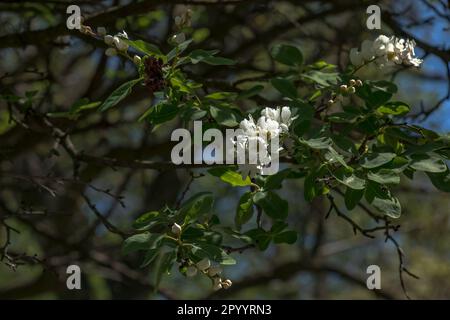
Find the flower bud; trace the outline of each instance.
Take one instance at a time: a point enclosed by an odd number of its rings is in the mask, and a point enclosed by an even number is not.
[[[363,82],[359,79],[357,80],[356,81],[356,86],[361,87],[363,84]]]
[[[355,79],[351,79],[349,82],[350,87],[351,86],[355,86],[356,82],[356,80]]]
[[[227,289],[231,287],[232,283],[232,281],[228,279],[222,282],[222,287],[225,289]]]
[[[186,39],[185,34],[182,32],[178,34],[177,34],[172,37],[173,42],[178,43],[176,44],[180,44],[183,43]]]
[[[175,222],[172,226],[171,230],[175,235],[179,235],[180,234],[182,229],[181,226],[176,223]]]
[[[106,28],[104,27],[98,27],[97,30],[97,34],[100,36],[106,36]]]
[[[211,277],[213,277],[221,273],[222,271],[222,269],[218,266],[213,266],[208,269],[208,275]]]
[[[211,265],[210,260],[207,258],[205,258],[201,260],[196,264],[199,270],[204,271],[208,269]]]
[[[110,35],[106,35],[105,34],[104,39],[105,44],[112,46],[110,45],[112,45],[114,41],[114,37]]]
[[[343,93],[347,93],[348,89],[347,85],[344,84],[340,86],[340,92]]]
[[[288,124],[290,122],[291,114],[290,108],[286,106],[283,106],[281,110],[281,121],[286,124]]]
[[[126,43],[121,39],[119,37],[115,36],[113,39],[113,42],[116,47],[119,51],[126,51],[128,48],[129,47],[127,43]]]
[[[141,57],[137,55],[135,55],[133,59],[134,63],[137,65],[139,65],[141,62]]]
[[[349,87],[348,90],[348,91],[350,94],[354,94],[356,91],[355,87],[351,86],[353,87]]]
[[[105,53],[106,55],[111,57],[117,55],[117,50],[113,48],[110,48],[106,49]]]
[[[222,290],[222,284],[220,283],[216,283],[218,284],[214,284],[213,289],[216,291],[220,290],[221,288]]]
[[[194,266],[189,266],[186,271],[186,275],[189,277],[194,277],[197,273],[197,268]]]
[[[328,106],[332,106],[334,103],[334,102],[331,98],[327,103]]]

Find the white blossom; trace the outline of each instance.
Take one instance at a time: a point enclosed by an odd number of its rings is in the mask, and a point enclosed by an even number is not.
[[[231,287],[232,283],[232,281],[228,279],[222,282],[222,287],[225,289],[227,289]]]
[[[389,37],[384,35],[379,35],[374,41],[364,40],[361,46],[361,52],[356,48],[352,48],[349,55],[350,61],[354,66],[359,66],[373,59],[376,61],[379,66],[390,65],[402,65],[419,67],[422,64],[423,60],[415,57],[414,48],[416,44],[413,40],[399,38],[394,36]]]
[[[133,57],[133,62],[137,65],[139,65],[140,64],[142,59],[141,58],[140,56],[136,55]]]

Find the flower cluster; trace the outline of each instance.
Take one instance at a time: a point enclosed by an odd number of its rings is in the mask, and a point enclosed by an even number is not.
[[[402,65],[419,67],[424,60],[417,58],[416,59],[414,50],[415,44],[413,40],[397,38],[396,36],[388,37],[384,35],[379,35],[374,41],[364,40],[361,46],[361,52],[356,48],[352,48],[350,51],[350,60],[353,65],[358,66],[371,61],[376,61],[380,66],[389,65]]]
[[[128,34],[124,31],[120,33],[119,33],[114,36],[106,34],[106,29],[102,27],[101,27],[96,30],[99,35],[104,37],[104,42],[111,47],[106,50],[105,54],[109,56],[113,56],[117,54],[119,52],[125,52],[127,51],[129,46],[123,39],[128,39]]]
[[[292,116],[290,108],[286,106],[282,107],[272,108],[266,108],[262,111],[259,119],[255,122],[252,116],[250,114],[248,119],[245,119],[240,122],[240,129],[244,132],[237,136],[237,140],[235,143],[244,150],[249,150],[250,145],[259,145],[258,156],[258,163],[254,164],[249,163],[239,164],[239,171],[244,179],[248,176],[253,177],[256,173],[261,173],[265,166],[269,164],[277,155],[267,153],[272,140],[276,138],[280,138],[281,135],[289,131],[289,127],[294,119]],[[276,151],[281,151],[281,148]]]

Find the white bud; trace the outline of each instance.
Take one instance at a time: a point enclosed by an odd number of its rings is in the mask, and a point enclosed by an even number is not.
[[[359,79],[357,80],[356,81],[356,86],[360,86],[359,87],[363,85],[363,82]]]
[[[180,234],[182,229],[181,226],[176,223],[175,222],[172,226],[171,230],[175,235],[179,235]]]
[[[331,98],[327,103],[328,106],[330,106],[334,104],[334,102]]]
[[[128,44],[123,41],[123,40],[116,36],[113,37],[113,42],[116,48],[120,51],[126,51],[128,48],[129,47]]]
[[[104,41],[107,45],[111,45],[113,44],[114,40],[113,36],[109,35],[105,35],[107,36],[104,36]]]
[[[221,273],[222,271],[222,269],[218,266],[213,266],[208,269],[208,275],[211,277],[213,277]]]
[[[355,79],[351,79],[349,82],[350,87],[351,86],[354,86],[356,84],[356,80]]]
[[[172,37],[173,42],[178,43],[176,44],[180,44],[183,43],[186,39],[185,34],[182,32],[178,34],[177,34]]]
[[[189,277],[194,277],[197,273],[197,268],[194,266],[189,266],[186,271],[186,275]]]
[[[139,65],[141,62],[141,57],[137,55],[136,54],[133,58],[134,63],[137,65]]]
[[[350,61],[354,66],[359,66],[363,64],[363,57],[361,53],[359,52],[357,48],[352,48],[349,55]]]
[[[222,282],[222,287],[225,289],[227,289],[231,287],[232,283],[232,281],[228,279]]]
[[[106,49],[105,53],[106,55],[111,57],[117,55],[117,50],[113,48],[110,48]]]
[[[355,87],[351,86],[353,87],[349,87],[348,90],[348,91],[350,94],[354,94],[356,91]]]
[[[340,86],[340,91],[343,93],[347,93],[348,89],[347,85],[344,84]]]
[[[104,27],[98,27],[97,30],[97,34],[100,36],[106,36],[106,28]]]
[[[209,268],[211,264],[209,259],[207,258],[205,258],[201,260],[196,264],[199,270],[204,271]]]
[[[286,124],[290,124],[291,116],[291,112],[289,107],[285,106],[281,108],[281,121]]]
[[[213,279],[214,283],[213,285],[213,289],[216,290],[216,291],[221,289],[222,287],[222,279],[219,277],[217,277]]]

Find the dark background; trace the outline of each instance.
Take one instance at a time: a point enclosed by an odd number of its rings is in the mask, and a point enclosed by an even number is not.
[[[399,262],[396,247],[385,241],[381,233],[375,240],[354,235],[349,225],[333,215],[325,221],[328,204],[317,199],[310,205],[303,200],[302,181],[287,181],[281,194],[289,203],[289,224],[299,232],[299,241],[294,245],[273,246],[263,253],[253,250],[232,254],[238,259],[238,265],[226,268],[225,273],[235,283],[231,289],[212,294],[208,280],[201,277],[186,279],[175,270],[163,280],[161,288],[155,292],[152,283],[152,269],[139,269],[139,256],[123,256],[120,251],[122,239],[104,228],[89,205],[93,205],[116,226],[127,229],[139,214],[176,202],[190,179],[190,172],[183,169],[162,172],[126,165],[133,160],[170,160],[170,131],[180,125],[176,120],[152,132],[147,124],[134,121],[152,102],[148,92],[143,88],[137,90],[114,111],[102,114],[90,113],[77,122],[60,120],[58,126],[70,131],[70,137],[76,148],[98,158],[80,165],[81,181],[72,180],[73,167],[70,157],[55,142],[54,137],[28,118],[27,129],[10,123],[7,104],[0,100],[0,246],[7,245],[9,229],[8,261],[4,255],[0,267],[0,298],[83,298],[98,299],[121,298],[170,298],[346,299],[405,298],[399,279]],[[173,18],[189,7],[193,12],[193,48],[220,49],[222,55],[239,61],[234,67],[198,67],[191,70],[191,76],[212,89],[227,90],[248,88],[255,84],[251,79],[275,71],[268,52],[272,45],[281,42],[296,44],[302,51],[308,64],[321,59],[345,69],[350,48],[358,46],[365,39],[373,39],[379,34],[406,36],[417,40],[417,55],[425,59],[422,69],[381,70],[368,68],[360,76],[369,79],[393,78],[399,87],[398,97],[415,107],[405,121],[418,123],[441,133],[448,133],[450,125],[449,78],[450,14],[448,2],[442,0],[372,1],[220,1],[85,1],[0,1],[0,93],[12,92],[20,96],[38,90],[32,104],[42,112],[67,111],[75,101],[87,96],[92,102],[101,100],[122,83],[136,76],[134,65],[121,59],[103,55],[106,45],[76,31],[69,31],[65,25],[67,4],[79,4],[88,26],[105,26],[111,34],[125,29],[131,38],[139,37],[156,44],[166,53],[169,48],[166,39],[175,32]],[[395,236],[405,253],[405,266],[421,278],[417,280],[405,276],[405,287],[412,298],[435,299],[450,299],[450,245],[449,196],[433,188],[426,177],[418,175],[414,182],[405,179],[396,190],[403,207],[403,216],[397,221],[401,226]],[[214,178],[205,176],[194,181],[186,196],[199,191],[213,191],[216,196],[215,210],[224,223],[232,224],[239,192]],[[65,285],[66,267],[71,264],[80,265],[83,276],[82,291],[68,291]],[[366,267],[373,264],[379,265],[382,272],[382,291],[368,291],[365,285]],[[379,4],[382,9],[382,30],[367,30],[365,9],[371,4]],[[112,166],[97,160],[105,157],[119,159],[124,166]],[[364,225],[365,217],[356,210],[350,215]],[[267,100],[273,99],[273,92],[265,90],[262,95]],[[241,104],[243,110],[252,106]]]

